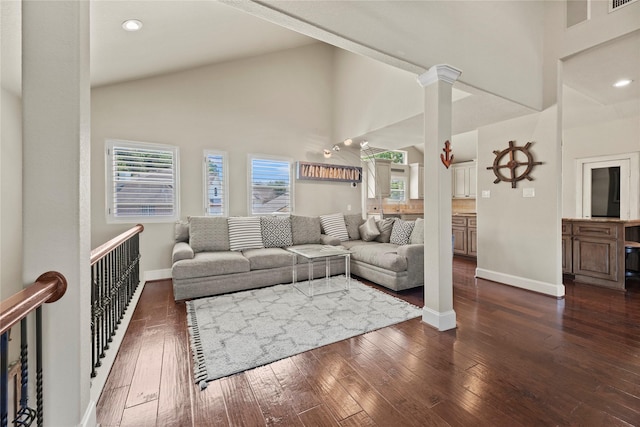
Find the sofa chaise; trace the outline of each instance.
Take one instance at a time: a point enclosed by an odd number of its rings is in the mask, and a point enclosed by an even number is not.
[[[350,265],[351,273],[396,291],[423,285],[423,260],[424,246],[421,220],[415,222],[389,219],[378,221],[371,219],[365,221],[360,214],[350,215],[334,214],[313,217],[309,216],[214,217],[195,216],[186,221],[178,221],[175,226],[175,242],[172,255],[172,275],[175,300],[184,300],[292,282],[293,268],[296,268],[297,280],[306,280],[308,276],[307,261],[286,250],[287,247],[339,245],[351,252]],[[332,275],[345,274],[345,264],[343,258],[331,258],[330,269]],[[313,265],[313,277],[324,277],[326,264],[319,262]]]

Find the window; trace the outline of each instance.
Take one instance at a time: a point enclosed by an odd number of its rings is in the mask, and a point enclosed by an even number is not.
[[[390,201],[406,201],[406,179],[402,177],[396,177],[392,176],[390,183],[390,195],[388,199]]]
[[[227,158],[226,153],[214,151],[205,151],[204,156],[204,176],[205,182],[204,189],[205,193],[204,197],[205,203],[205,214],[215,216],[228,216],[228,193],[227,184],[228,180],[227,165]]]
[[[376,153],[369,157],[385,159],[389,159],[395,164],[407,164],[407,152],[400,150],[392,150],[386,151]]]
[[[178,147],[166,145],[114,140],[107,140],[106,166],[107,176],[107,221],[111,223],[116,222],[171,222],[179,219],[178,152]]]
[[[252,215],[277,214],[288,214],[292,213],[293,200],[292,195],[292,182],[291,178],[292,162],[288,160],[272,158],[256,157],[250,156],[249,160],[250,182],[250,207]]]

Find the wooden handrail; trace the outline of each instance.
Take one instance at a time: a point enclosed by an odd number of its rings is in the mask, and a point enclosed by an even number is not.
[[[66,278],[60,273],[51,271],[43,274],[32,284],[4,301],[0,302],[0,335],[4,333],[38,307],[45,303],[51,303],[56,301],[62,297],[66,291],[67,285]]]
[[[144,231],[144,226],[141,224],[137,224],[137,225],[128,230],[96,248],[91,251],[90,264],[92,266],[115,248],[133,236]]]

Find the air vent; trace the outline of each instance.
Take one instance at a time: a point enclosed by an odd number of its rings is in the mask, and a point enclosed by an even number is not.
[[[405,171],[405,169],[399,168],[393,168],[392,166],[391,171],[391,172],[404,173]]]
[[[609,12],[612,12],[618,9],[631,3],[633,3],[637,1],[638,0],[610,0],[609,5]]]

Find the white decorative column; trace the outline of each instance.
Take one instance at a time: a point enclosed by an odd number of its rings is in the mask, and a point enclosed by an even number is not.
[[[424,265],[424,292],[425,304],[423,310],[423,321],[441,331],[456,329],[456,315],[453,309],[451,204],[452,200],[451,183],[451,171],[445,167],[440,158],[446,141],[451,141],[452,113],[452,86],[462,72],[448,65],[436,65],[418,77],[418,82],[424,89],[424,218],[425,222]]]
[[[25,283],[31,283],[42,273],[51,270],[59,271],[67,278],[68,286],[64,297],[52,304],[45,304],[43,310],[43,409],[45,426],[95,426],[95,403],[90,400],[91,347],[90,308],[91,277],[90,268],[90,93],[89,70],[89,0],[34,1],[22,0],[23,120],[23,278]],[[30,366],[30,375],[34,374],[34,366]]]

